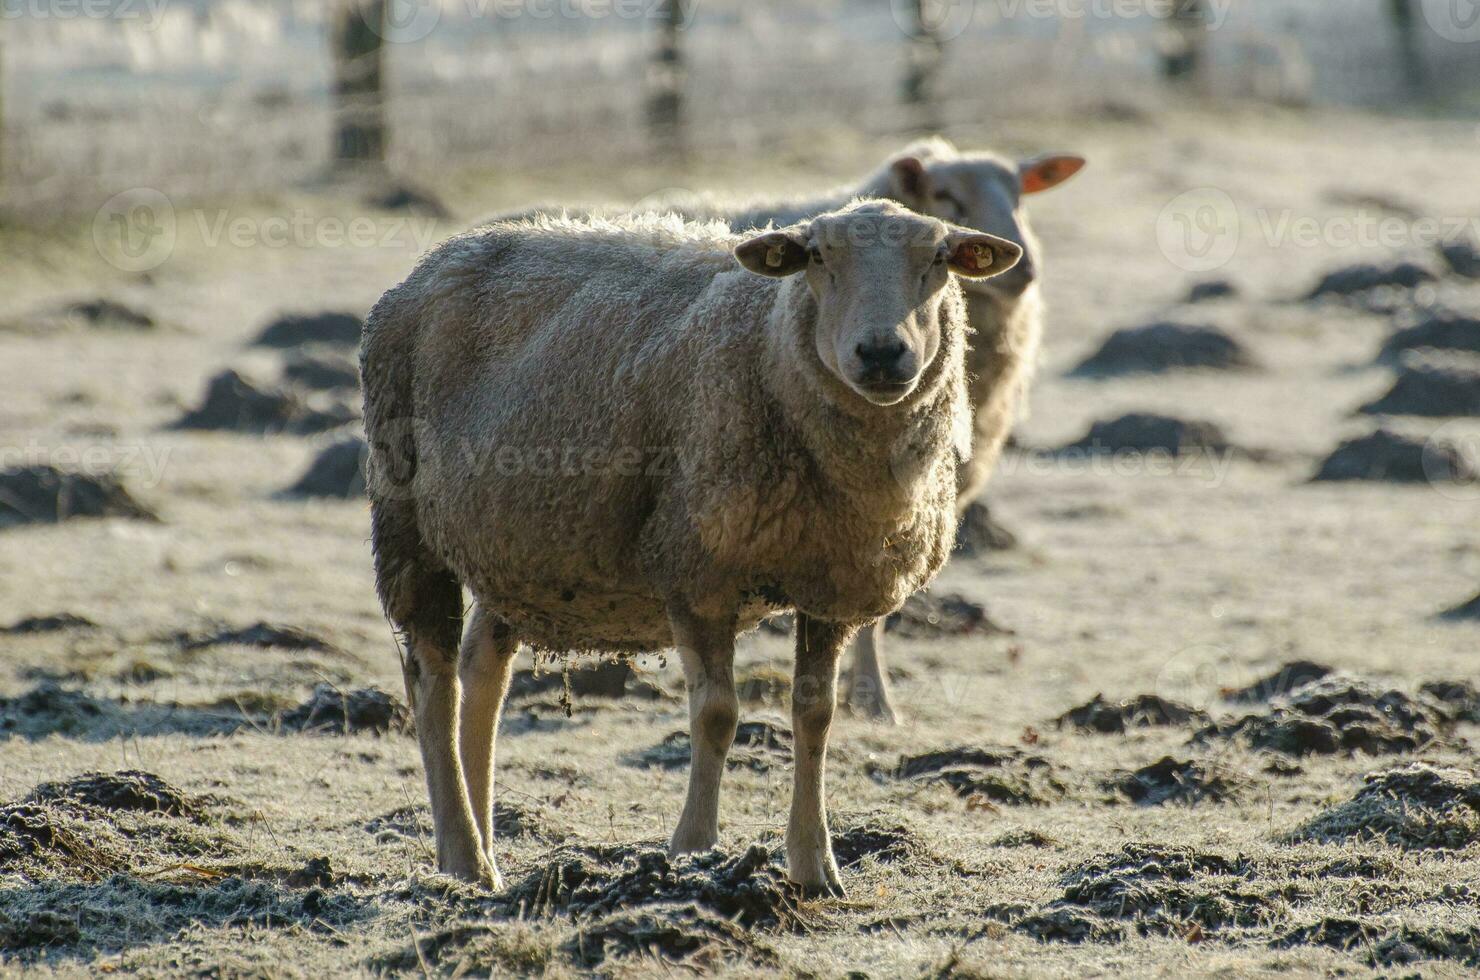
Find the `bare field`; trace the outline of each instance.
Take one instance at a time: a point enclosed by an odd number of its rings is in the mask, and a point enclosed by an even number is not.
[[[436,876],[419,754],[395,705],[364,690],[402,694],[395,644],[374,597],[364,500],[300,499],[282,494],[343,431],[333,426],[354,392],[296,384],[269,406],[234,388],[234,423],[270,434],[175,428],[221,371],[234,368],[269,396],[304,351],[251,343],[282,312],[363,311],[434,241],[495,210],[540,200],[617,201],[677,187],[750,192],[851,180],[897,145],[838,132],[815,147],[773,146],[765,160],[701,159],[688,168],[604,172],[597,158],[534,174],[460,173],[436,190],[456,218],[365,208],[357,188],[318,186],[236,201],[169,202],[169,245],[141,272],[89,223],[1,229],[0,472],[36,465],[114,473],[151,520],[115,516],[0,527],[0,626],[0,739],[0,972],[243,976],[734,973],[897,976],[1193,975],[1473,975],[1480,967],[1479,612],[1450,614],[1480,590],[1480,482],[1437,451],[1480,457],[1480,418],[1361,414],[1407,367],[1376,356],[1395,330],[1441,306],[1480,317],[1480,286],[1440,260],[1424,219],[1453,231],[1480,217],[1474,127],[1349,114],[1167,114],[1112,123],[1078,118],[951,134],[963,145],[1083,151],[1091,169],[1032,204],[1047,257],[1050,325],[1031,411],[988,494],[994,516],[1019,536],[1016,548],[957,558],[932,590],[983,605],[989,622],[915,623],[891,637],[903,728],[841,716],[832,736],[830,800],[847,901],[799,901],[782,882],[780,844],[790,787],[787,638],[764,630],[741,641],[746,723],[725,782],[721,853],[670,865],[659,852],[683,798],[686,715],[676,661],[641,657],[633,675],[573,676],[569,713],[559,676],[524,678],[506,713],[498,764],[503,894],[487,895]],[[1160,321],[1212,327],[1243,347],[1249,366],[1071,377],[1113,331]],[[1063,451],[1095,423],[1138,411],[1216,424],[1222,441],[1197,428],[1183,452]],[[1431,270],[1433,280],[1309,302],[1303,298],[1333,268],[1405,259]],[[1416,480],[1309,481],[1338,444],[1382,429],[1415,440],[1361,461]],[[1227,277],[1237,295],[1184,305],[1193,282]],[[102,298],[147,315],[149,327],[112,308],[76,308]],[[328,365],[346,352],[328,343],[307,351]],[[1471,362],[1451,349],[1442,362],[1463,375]]]

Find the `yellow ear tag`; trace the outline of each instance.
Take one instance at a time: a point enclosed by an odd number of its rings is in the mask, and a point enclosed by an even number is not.
[[[978,269],[988,269],[993,265],[994,259],[994,253],[990,246],[979,244],[973,245],[973,252],[975,260],[975,264]]]
[[[785,245],[777,243],[768,247],[765,261],[768,268],[780,268],[784,263]]]

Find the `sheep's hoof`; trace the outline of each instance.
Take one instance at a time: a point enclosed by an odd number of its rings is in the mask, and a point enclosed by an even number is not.
[[[802,884],[798,886],[803,898],[809,900],[820,900],[831,899],[842,900],[847,898],[846,890],[839,879],[835,876],[829,876],[828,880],[821,883],[809,884]]]
[[[496,866],[490,861],[480,856],[479,860],[462,865],[450,866],[450,861],[439,869],[441,872],[469,883],[494,891],[501,891],[503,887],[503,880]]]

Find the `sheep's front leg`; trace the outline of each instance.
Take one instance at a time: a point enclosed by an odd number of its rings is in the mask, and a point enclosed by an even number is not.
[[[492,870],[495,889],[502,886],[493,851],[493,798],[495,745],[501,708],[508,689],[518,642],[507,624],[478,605],[471,616],[459,656],[458,669],[462,690],[462,705],[459,732],[459,750],[470,802],[482,848]]]
[[[827,820],[824,784],[827,741],[835,707],[838,664],[852,628],[822,621],[797,613],[796,659],[792,694],[794,770],[794,787],[786,844],[789,876],[809,892],[843,897],[844,891],[833,853]]]
[[[737,726],[739,708],[733,676],[734,640],[734,618],[718,619],[700,617],[687,609],[669,610],[674,637],[682,659],[689,699],[691,762],[686,801],[670,845],[670,854],[710,849],[718,843],[718,809],[721,778]]]
[[[862,715],[893,725],[900,724],[902,717],[894,705],[887,670],[884,665],[883,644],[885,620],[881,618],[859,632],[853,643],[852,666],[848,674],[845,701],[852,709]]]
[[[493,888],[498,878],[485,856],[468,797],[465,779],[457,748],[460,689],[456,663],[456,632],[446,641],[437,633],[409,632],[407,652],[403,667],[408,698],[412,707],[430,795],[439,871]]]

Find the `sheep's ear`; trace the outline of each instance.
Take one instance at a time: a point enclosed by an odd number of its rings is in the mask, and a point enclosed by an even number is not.
[[[959,275],[970,278],[985,278],[1005,273],[1015,266],[1022,255],[1022,248],[1013,242],[988,234],[963,230],[951,232],[946,241],[947,262],[950,269]]]
[[[776,231],[766,233],[746,241],[736,247],[734,253],[740,264],[750,272],[771,277],[785,277],[800,271],[807,266],[809,258],[806,244],[797,233],[788,231]]]
[[[890,165],[889,172],[892,195],[898,200],[907,204],[923,201],[929,195],[931,183],[928,171],[925,165],[918,157],[911,155],[904,155],[893,160]]]
[[[1077,174],[1087,163],[1084,157],[1072,154],[1045,154],[1023,162],[1019,166],[1020,180],[1023,194],[1034,194],[1053,188]]]

